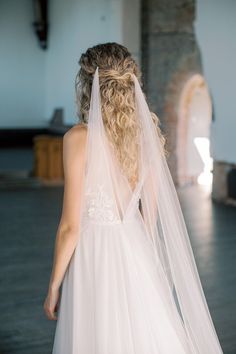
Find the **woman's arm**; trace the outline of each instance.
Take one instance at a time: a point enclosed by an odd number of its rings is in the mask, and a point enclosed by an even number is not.
[[[81,199],[84,178],[85,160],[86,138],[87,133],[86,128],[78,125],[72,128],[64,135],[63,142],[63,156],[64,178],[64,192],[62,213],[56,236],[52,271],[49,284],[48,294],[44,303],[44,309],[48,318],[53,320],[57,319],[56,314],[59,298],[59,290],[67,268],[77,244],[79,235]]]

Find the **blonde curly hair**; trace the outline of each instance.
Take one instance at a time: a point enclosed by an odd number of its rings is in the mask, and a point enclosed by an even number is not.
[[[82,54],[79,61],[80,69],[77,75],[75,84],[79,118],[82,123],[87,124],[93,76],[98,65],[99,69],[99,76],[102,116],[107,136],[112,145],[123,172],[126,176],[132,187],[134,187],[138,179],[138,164],[139,142],[140,127],[135,115],[134,84],[131,74],[135,74],[142,86],[141,77],[141,73],[135,61],[126,47],[117,43],[112,42],[110,43],[101,44],[88,48],[86,52]],[[158,117],[153,113],[151,113],[162,141],[164,147],[164,138],[160,131]]]

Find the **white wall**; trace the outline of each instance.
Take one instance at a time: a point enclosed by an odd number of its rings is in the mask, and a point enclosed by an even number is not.
[[[141,13],[141,0],[123,0],[123,4],[122,23],[121,21],[123,34],[122,42],[129,50],[132,54],[136,61],[140,64],[141,62],[141,19],[140,17]]]
[[[51,23],[50,32],[50,40],[47,61],[47,70],[46,74],[47,86],[47,91],[46,114],[48,118],[56,106],[60,107],[64,107],[65,119],[67,123],[73,123],[77,120],[76,113],[74,86],[75,77],[79,67],[77,63],[81,54],[88,48],[99,43],[115,41],[129,46],[130,45],[136,56],[139,52],[139,1],[132,0],[133,5],[129,12],[134,11],[131,23],[136,24],[132,29],[136,29],[135,36],[123,27],[123,11],[125,6],[125,0],[79,0],[69,0],[65,2],[64,0],[52,0],[50,10],[50,19]],[[128,15],[126,7],[126,16]]]
[[[8,0],[0,2],[0,99],[0,127],[13,127],[38,126],[44,124],[45,116],[45,54],[39,47],[32,28],[33,16],[32,1],[28,0]]]
[[[95,1],[87,1],[69,0],[65,2],[64,0],[52,0],[50,10],[50,19],[51,23],[50,32],[50,39],[47,63],[47,70],[46,74],[47,82],[47,91],[46,112],[47,116],[50,116],[55,106],[64,107],[66,122],[74,123],[76,119],[75,110],[74,82],[76,73],[79,68],[77,63],[82,52],[91,46],[100,42],[113,40],[120,41],[121,37],[119,26],[112,27],[112,23],[115,22],[117,12],[111,12],[111,6],[106,7],[107,3],[110,5],[113,3],[105,0]]]
[[[196,33],[202,54],[203,65],[206,79],[213,97],[215,114],[215,121],[212,125],[212,135],[211,140],[213,158],[220,161],[236,162],[236,91],[235,87],[236,79],[236,0],[197,0],[197,19],[195,25]]]
[[[49,19],[50,23],[49,34],[49,46],[47,51],[43,51],[39,47],[31,25],[33,19],[32,0],[9,0],[1,3],[0,8],[0,47],[1,55],[0,74],[1,78],[0,83],[0,127],[45,126],[53,113],[54,108],[60,107],[64,108],[65,118],[66,123],[74,124],[77,120],[75,103],[74,86],[75,75],[79,68],[78,61],[81,54],[89,47],[103,42],[114,41],[126,45],[139,61],[140,51],[140,33],[139,8],[140,0],[132,0],[128,3],[124,0],[50,0]]]

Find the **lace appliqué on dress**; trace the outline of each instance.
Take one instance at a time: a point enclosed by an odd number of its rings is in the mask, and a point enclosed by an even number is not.
[[[86,197],[86,212],[91,221],[93,221],[97,223],[119,223],[120,221],[118,217],[116,215],[114,209],[114,203],[112,199],[104,190],[104,186],[102,185],[98,185],[96,189],[91,190],[93,189],[88,188],[85,195]]]

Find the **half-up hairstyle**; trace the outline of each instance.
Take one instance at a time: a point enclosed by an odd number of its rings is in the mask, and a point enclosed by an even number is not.
[[[81,55],[79,62],[80,69],[77,75],[75,84],[78,109],[78,115],[81,122],[87,124],[93,77],[97,66],[99,67],[99,78],[102,116],[105,128],[109,141],[112,143],[114,150],[123,172],[128,179],[133,188],[138,180],[138,165],[139,141],[140,127],[135,115],[134,84],[131,74],[135,74],[141,84],[141,73],[135,61],[126,47],[116,43],[106,43],[94,46]],[[152,112],[153,119],[156,123],[157,128],[164,146],[164,140],[159,128],[159,118]]]

